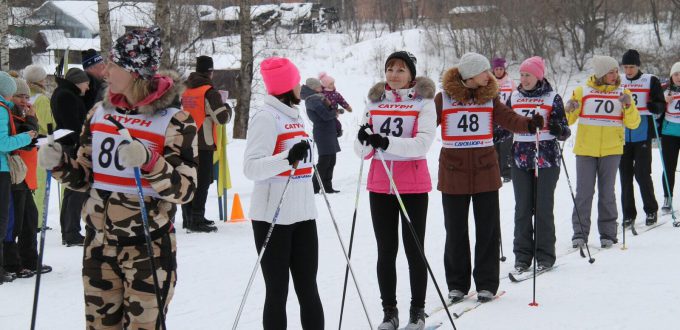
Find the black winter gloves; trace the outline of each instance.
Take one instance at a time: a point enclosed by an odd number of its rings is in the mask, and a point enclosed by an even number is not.
[[[367,124],[363,124],[365,125],[361,125],[358,133],[357,137],[359,141],[362,145],[366,145],[368,144],[367,141],[370,135],[370,134],[366,132],[366,130],[367,128],[371,130],[372,132],[372,129],[371,125]]]
[[[380,148],[386,150],[389,144],[389,139],[380,135],[376,133],[374,134],[370,134],[366,132],[366,128],[372,129],[371,125],[365,124],[360,127],[357,137],[360,143],[364,145],[370,145],[374,148]]]
[[[528,129],[530,134],[535,134],[537,130],[537,128],[542,128],[544,124],[544,121],[543,117],[539,114],[534,114],[531,119],[528,125]]]
[[[302,160],[308,157],[310,148],[309,141],[304,140],[295,144],[289,151],[287,159],[291,166],[297,162]]]
[[[563,126],[558,123],[553,123],[549,124],[549,133],[554,136],[557,137],[558,137],[562,136],[563,132]]]

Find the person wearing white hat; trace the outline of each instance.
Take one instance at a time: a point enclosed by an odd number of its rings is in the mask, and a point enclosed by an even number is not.
[[[630,129],[636,129],[641,122],[639,113],[629,90],[621,87],[621,80],[618,71],[618,61],[612,57],[595,55],[592,60],[593,75],[589,78],[585,86],[577,86],[565,108],[569,125],[572,125],[578,121],[578,126],[575,144],[573,151],[576,155],[577,191],[572,219],[573,230],[572,243],[573,247],[581,247],[587,244],[590,230],[592,201],[596,181],[598,185],[598,226],[601,248],[608,248],[617,242],[617,225],[616,221],[618,216],[614,188],[617,172],[623,150],[624,140],[624,126]]]
[[[675,181],[675,174],[678,158],[678,152],[680,152],[680,62],[675,62],[671,69],[669,85],[666,93],[665,100],[667,105],[664,115],[661,132],[661,144],[666,173],[668,181],[668,188],[662,176],[664,192],[664,203],[661,209],[666,212],[670,212],[672,207],[673,190]]]

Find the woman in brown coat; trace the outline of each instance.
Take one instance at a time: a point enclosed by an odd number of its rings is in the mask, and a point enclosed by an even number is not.
[[[441,125],[443,146],[440,156],[438,189],[442,192],[442,198],[446,231],[445,268],[450,300],[453,304],[462,300],[471,287],[470,276],[472,272],[467,219],[470,201],[472,200],[476,231],[474,278],[479,302],[489,302],[496,294],[499,283],[499,238],[500,230],[498,190],[501,186],[498,161],[493,144],[493,123],[497,124],[510,131],[521,133],[534,133],[537,127],[543,127],[543,118],[539,115],[529,118],[518,115],[499,100],[497,82],[490,72],[490,63],[484,56],[474,53],[466,53],[461,58],[458,66],[447,70],[442,79],[443,93],[439,93],[435,99],[438,121]]]

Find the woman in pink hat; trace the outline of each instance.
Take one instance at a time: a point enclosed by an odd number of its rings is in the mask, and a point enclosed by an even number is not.
[[[515,208],[515,222],[513,251],[515,255],[515,273],[527,271],[532,261],[537,262],[538,270],[551,268],[555,261],[555,229],[553,212],[555,187],[560,174],[560,151],[558,143],[567,139],[571,133],[566,120],[562,98],[553,89],[551,85],[544,77],[545,68],[543,59],[537,56],[524,60],[520,67],[520,84],[517,89],[510,97],[507,104],[515,113],[528,117],[538,114],[544,118],[545,125],[539,132],[539,143],[538,160],[539,174],[536,192],[534,189],[533,180],[535,166],[536,134],[515,133],[512,147],[513,163],[511,171],[516,203]],[[537,250],[534,258],[534,241],[532,221],[535,193],[538,197],[536,206],[537,220],[540,224],[537,228]]]
[[[323,310],[316,283],[318,264],[318,240],[315,219],[317,215],[312,182],[312,157],[304,122],[296,105],[300,104],[300,75],[295,65],[285,58],[271,57],[260,63],[260,69],[267,92],[262,109],[254,115],[250,122],[247,144],[244,157],[244,175],[255,182],[251,200],[249,216],[252,220],[256,249],[260,252],[280,202],[282,201],[275,226],[261,261],[262,271],[266,287],[266,295],[263,313],[263,329],[286,329],[286,304],[289,285],[289,272],[292,276],[300,307],[302,329],[324,329]],[[286,185],[290,179],[289,185],[283,196]]]

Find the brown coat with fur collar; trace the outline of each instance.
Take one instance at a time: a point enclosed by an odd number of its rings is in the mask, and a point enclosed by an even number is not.
[[[440,155],[439,176],[438,190],[447,194],[474,194],[498,190],[502,186],[499,171],[499,166],[496,153],[493,146],[477,148],[442,148]],[[498,95],[499,89],[496,80],[492,78],[487,86],[473,89],[465,87],[457,68],[451,68],[444,75],[442,79],[443,90],[453,99],[464,102],[473,102],[477,104],[482,104],[493,99],[494,108],[492,116],[493,122],[512,132],[527,133],[530,119],[516,114],[508,107],[500,101]],[[437,114],[437,123],[440,123],[443,104],[442,94],[438,93],[435,99]]]

